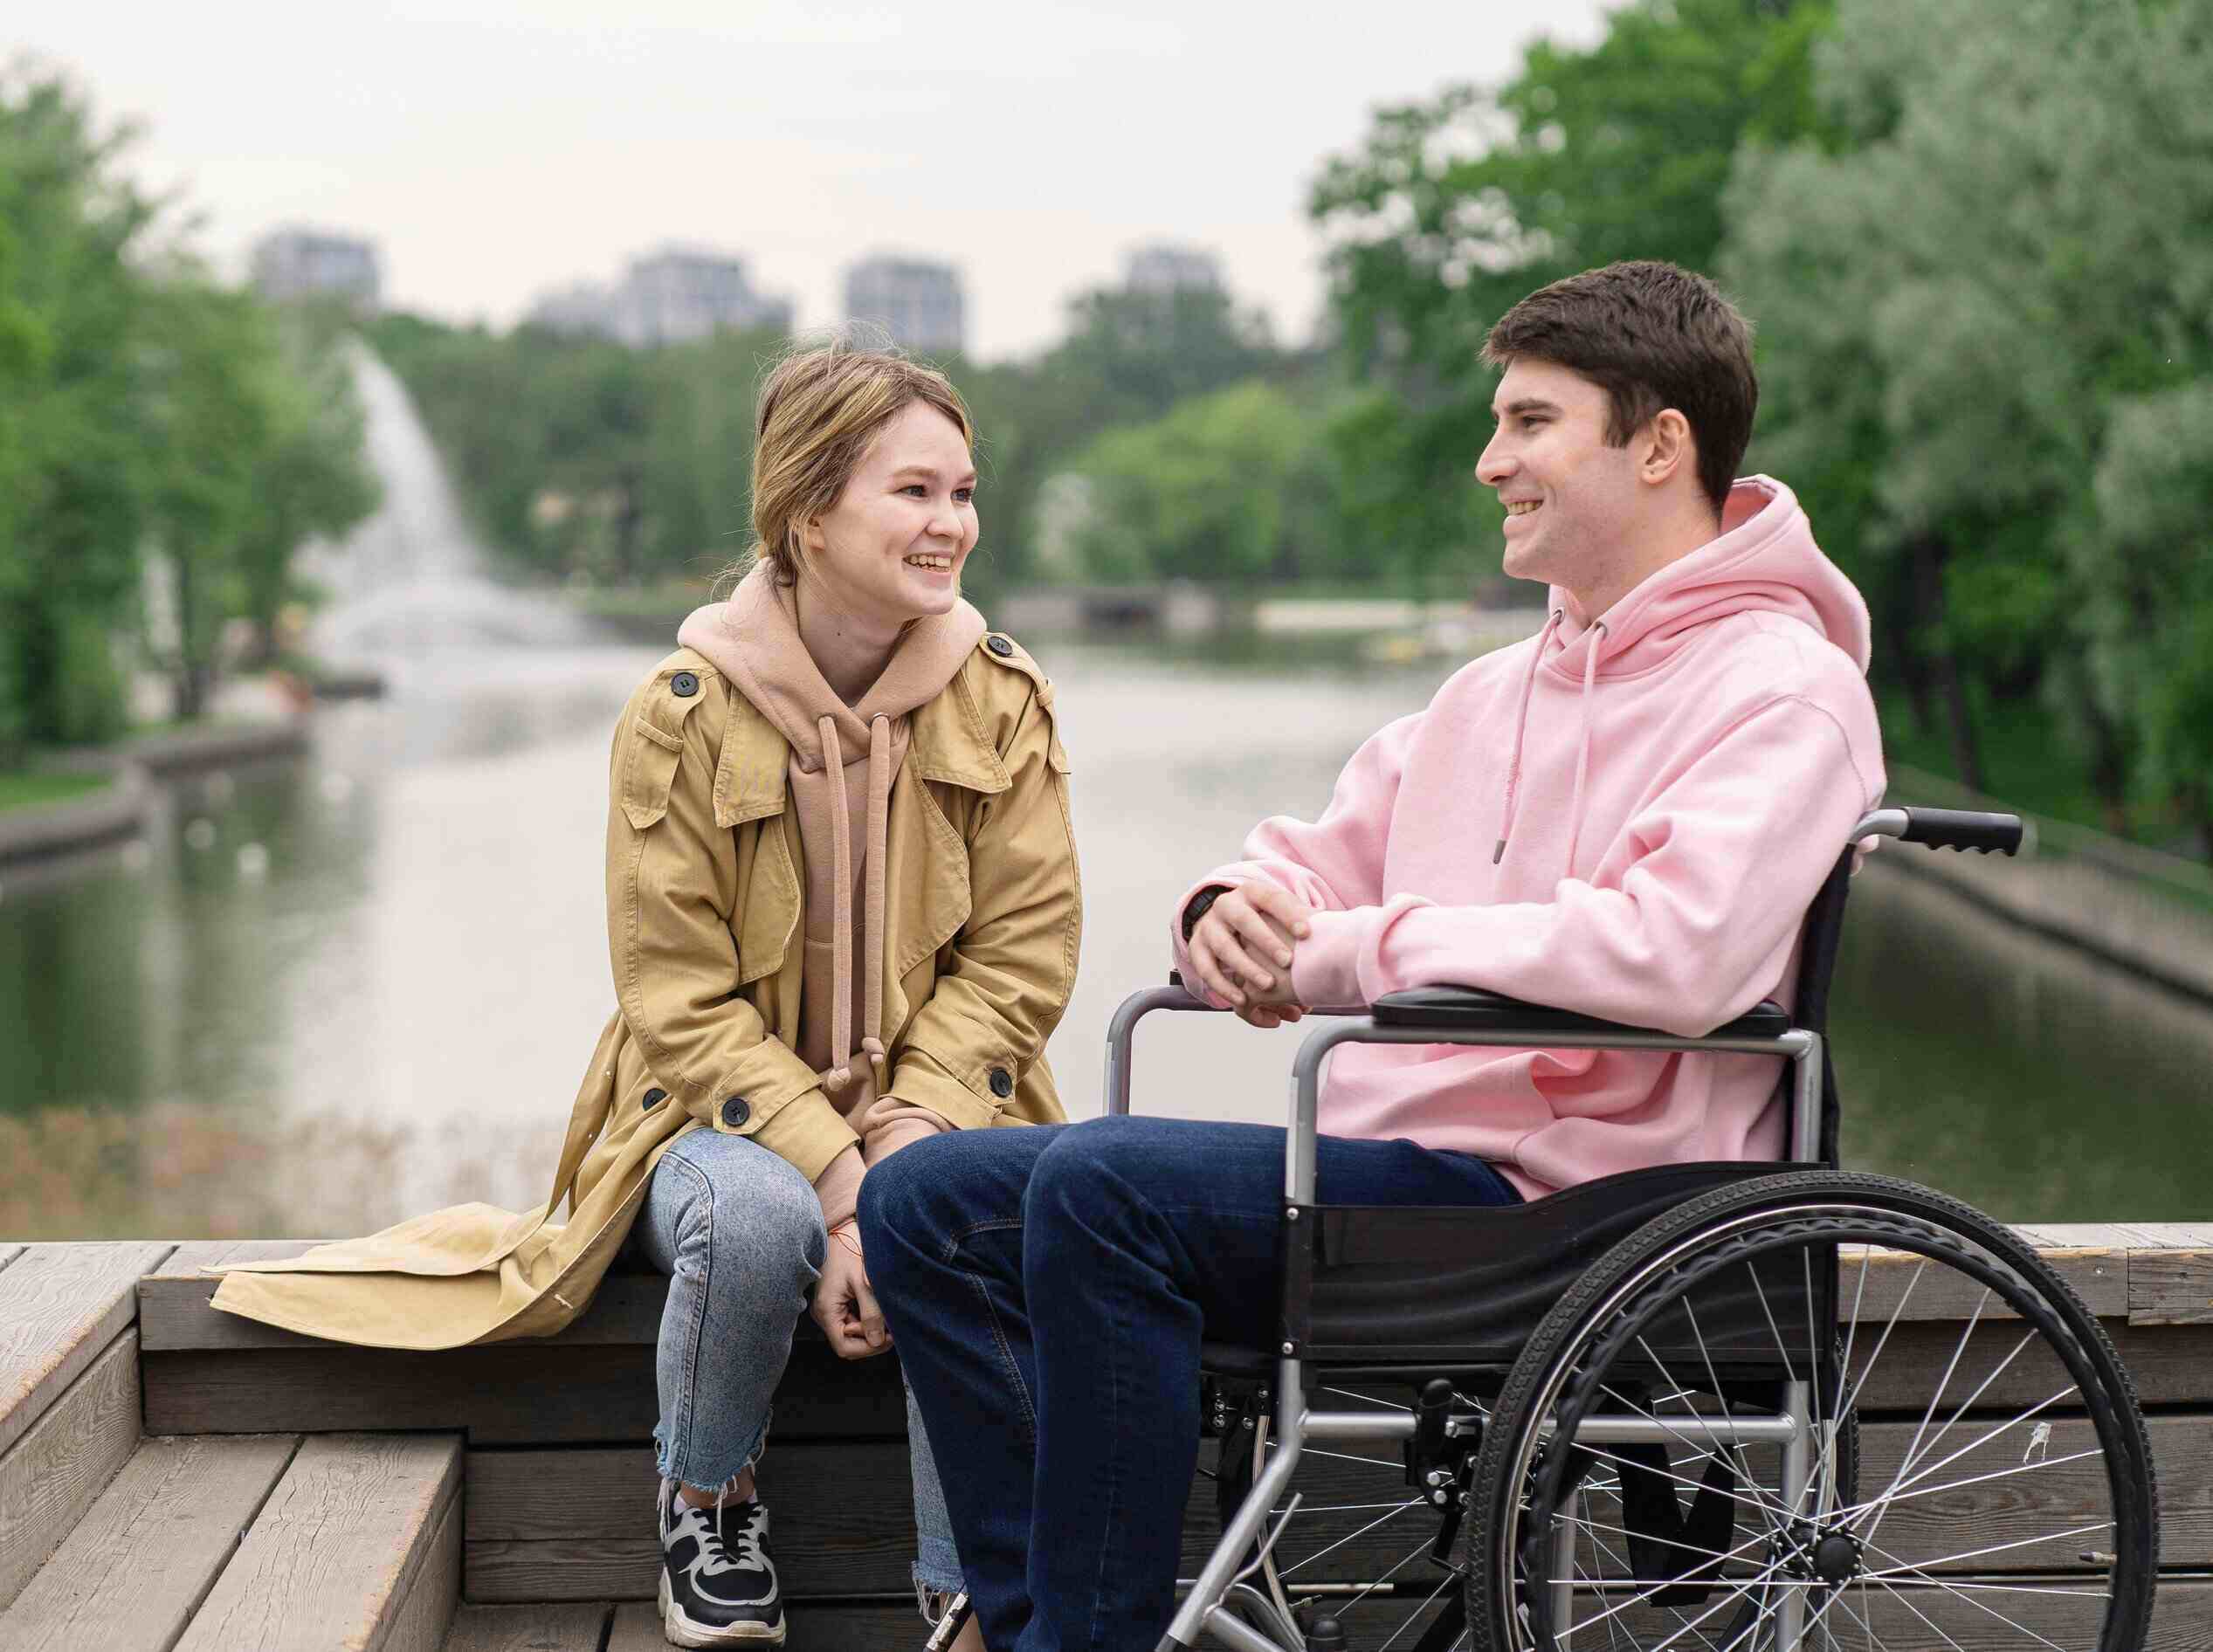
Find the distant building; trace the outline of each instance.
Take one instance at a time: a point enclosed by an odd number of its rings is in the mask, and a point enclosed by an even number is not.
[[[1124,288],[1131,293],[1162,295],[1185,290],[1220,291],[1224,286],[1217,256],[1203,249],[1169,243],[1156,243],[1135,248],[1127,254]]]
[[[951,265],[929,261],[879,255],[850,265],[845,274],[845,310],[847,321],[883,327],[900,348],[924,354],[960,353],[965,347],[965,299],[960,273]]]
[[[700,250],[672,247],[632,260],[613,300],[614,336],[634,347],[688,342],[721,331],[763,328],[789,333],[793,320],[789,301],[769,298],[754,291],[742,258]]]
[[[623,281],[612,287],[581,282],[541,294],[527,313],[525,320],[567,336],[602,336],[637,348],[688,342],[726,330],[769,329],[788,334],[794,320],[791,302],[760,293],[752,286],[745,260],[734,256],[695,249],[671,247],[631,260]]]
[[[279,301],[336,296],[363,313],[374,313],[381,304],[381,273],[379,256],[374,244],[365,239],[293,226],[266,233],[252,245],[249,258],[254,284],[265,295]]]

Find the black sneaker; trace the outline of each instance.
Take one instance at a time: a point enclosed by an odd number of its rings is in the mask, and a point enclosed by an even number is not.
[[[769,1513],[758,1499],[727,1501],[719,1511],[696,1508],[681,1498],[675,1481],[667,1481],[661,1490],[658,1515],[663,1556],[658,1599],[665,1638],[672,1644],[689,1648],[782,1644],[787,1637],[776,1573],[768,1551]]]

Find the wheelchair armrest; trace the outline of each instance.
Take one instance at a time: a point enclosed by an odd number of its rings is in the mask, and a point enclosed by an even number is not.
[[[1652,1033],[1655,1029],[1633,1027],[1552,1007],[1527,1002],[1480,989],[1453,986],[1437,986],[1407,989],[1382,996],[1369,1011],[1376,1025],[1475,1032],[1527,1031],[1534,1036],[1563,1033]],[[1706,1036],[1715,1037],[1775,1037],[1791,1029],[1790,1016],[1770,1000]]]

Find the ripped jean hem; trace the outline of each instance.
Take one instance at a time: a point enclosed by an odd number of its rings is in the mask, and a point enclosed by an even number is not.
[[[704,1490],[727,1490],[740,1476],[756,1467],[764,1451],[770,1421],[765,1418],[735,1466],[724,1474],[712,1477],[693,1475],[688,1452],[679,1453],[670,1446],[666,1423],[657,1423],[653,1432],[658,1474],[664,1479],[673,1479],[687,1486]]]

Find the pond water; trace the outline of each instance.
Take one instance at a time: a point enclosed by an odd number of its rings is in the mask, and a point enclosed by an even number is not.
[[[0,1233],[319,1234],[360,1230],[452,1199],[522,1206],[541,1197],[569,1102],[610,1002],[601,881],[607,740],[621,701],[657,656],[652,647],[571,644],[535,650],[434,649],[398,663],[390,698],[322,712],[309,758],[176,783],[147,843],[8,881],[0,891]],[[1835,1011],[1849,1163],[1932,1182],[2014,1220],[2177,1219],[2203,1215],[2213,1151],[2204,1075],[2213,1070],[2213,1015],[2002,924],[1879,857],[1856,886]],[[1164,970],[1164,905],[1266,812],[1318,810],[1342,761],[1367,733],[1427,698],[1444,667],[1303,670],[1069,644],[1046,646],[1070,745],[1087,915],[1080,984],[1051,1054],[1072,1117],[1097,1109],[1103,1028],[1115,1002]],[[1223,1018],[1175,1017],[1148,1023],[1138,1061],[1138,1105],[1164,1113],[1279,1120],[1296,1032],[1257,1033]]]

